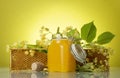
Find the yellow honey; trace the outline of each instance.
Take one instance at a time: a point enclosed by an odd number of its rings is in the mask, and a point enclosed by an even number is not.
[[[48,71],[51,72],[74,72],[76,68],[76,62],[73,56],[70,51],[70,49],[71,41],[67,39],[53,39],[49,47],[48,48]]]

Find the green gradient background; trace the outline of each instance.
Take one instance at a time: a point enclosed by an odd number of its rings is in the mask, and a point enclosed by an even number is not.
[[[116,36],[112,42],[105,46],[109,46],[113,48],[114,50],[115,51],[113,56],[111,56],[110,63],[111,66],[120,67],[120,61],[119,63],[120,57],[120,43],[119,45],[120,39],[120,35],[119,37],[120,29],[120,1],[118,0],[0,0],[0,67],[5,67],[9,66],[9,53],[6,52],[6,46],[7,44],[11,44],[18,41],[27,40],[31,42],[32,43],[37,39],[39,38],[39,30],[40,26],[44,26],[48,27],[52,30],[58,26],[60,26],[62,30],[66,26],[70,26],[68,25],[74,26],[78,28],[84,24],[90,22],[94,20],[94,22],[97,27],[97,34],[99,34],[105,31],[110,31],[116,35]]]

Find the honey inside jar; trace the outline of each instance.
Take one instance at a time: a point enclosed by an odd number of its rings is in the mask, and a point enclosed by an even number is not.
[[[76,62],[73,56],[70,51],[70,49],[71,41],[67,39],[53,39],[49,47],[48,48],[48,71],[51,72],[74,72],[76,68]]]

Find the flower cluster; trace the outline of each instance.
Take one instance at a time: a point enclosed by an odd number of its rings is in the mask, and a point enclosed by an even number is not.
[[[26,41],[23,41],[17,42],[11,45],[7,45],[7,51],[10,51],[12,49],[29,49],[38,50],[40,52],[45,52],[46,54],[48,46],[50,43],[52,38],[52,34],[49,30],[49,29],[43,26],[40,28],[40,39],[38,40],[36,40],[36,44],[34,45],[35,44],[30,44]],[[27,52],[26,53],[27,55]]]

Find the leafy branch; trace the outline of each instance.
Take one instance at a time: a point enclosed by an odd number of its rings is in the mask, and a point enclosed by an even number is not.
[[[87,42],[90,43],[93,41],[96,36],[97,29],[93,22],[91,22],[89,23],[84,25],[81,29],[81,38]],[[95,41],[96,43],[102,45],[110,42],[115,36],[115,35],[108,31],[109,32],[104,32],[97,37],[97,41]]]
[[[72,29],[68,32],[66,33],[68,34],[66,34],[68,38],[72,38],[71,37],[75,40],[73,41],[78,43],[78,41],[83,40],[87,43],[90,44],[91,43],[95,43],[101,45],[106,44],[110,42],[111,42],[111,41],[115,36],[115,35],[108,31],[106,32],[104,32],[98,36],[96,41],[92,41],[96,38],[97,29],[95,25],[94,26],[94,22],[89,22],[91,23],[84,24],[80,30],[81,30],[81,34],[77,29]]]

